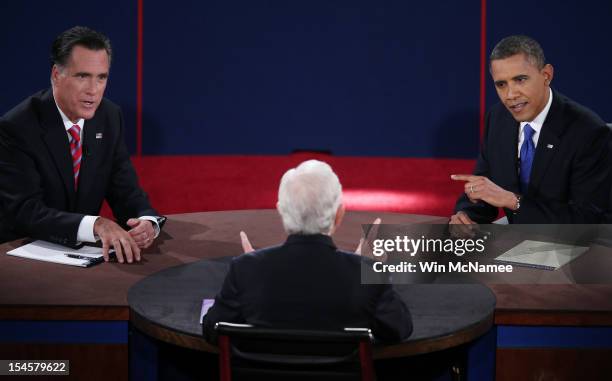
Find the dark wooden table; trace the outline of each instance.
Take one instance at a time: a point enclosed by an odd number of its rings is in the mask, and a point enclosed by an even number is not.
[[[24,358],[35,355],[39,358],[49,358],[49,353],[66,358],[79,358],[78,362],[71,363],[71,373],[77,379],[127,378],[128,358],[128,322],[130,318],[128,303],[128,290],[139,281],[162,270],[207,259],[241,254],[239,231],[246,230],[255,248],[280,243],[285,237],[278,215],[272,210],[213,212],[173,215],[153,247],[146,251],[142,262],[129,265],[108,263],[86,269],[0,255],[0,358]],[[564,330],[574,327],[591,330],[606,329],[612,326],[612,286],[608,284],[577,284],[570,277],[560,284],[541,285],[525,284],[489,284],[497,299],[494,320],[498,330],[508,328],[557,328]],[[383,223],[394,224],[427,223],[446,223],[446,218],[388,213],[349,212],[334,238],[337,246],[348,251],[354,249],[361,233],[361,224],[371,223],[376,216],[382,217]],[[101,323],[113,325],[124,339],[108,342],[84,341],[77,339],[51,344],[48,332],[59,332],[56,324],[81,323],[85,334],[106,329],[98,327]],[[516,351],[523,348],[498,348],[498,379],[500,367],[512,368],[519,361],[539,358],[524,350],[517,358]],[[20,245],[21,240],[1,245],[0,251],[6,252]],[[500,361],[499,354],[512,352],[512,362]],[[611,363],[589,355],[593,360],[601,365]],[[32,327],[42,330],[39,339],[33,334]],[[574,364],[573,360],[559,357],[564,364]],[[27,334],[18,333],[28,323]],[[559,361],[556,356],[550,364],[556,367]],[[525,276],[533,270],[523,269]]]
[[[239,241],[239,231],[246,230],[256,248],[277,243],[285,237],[275,210],[245,210],[247,211],[213,212],[172,215],[154,245],[145,252],[141,262],[132,264],[105,263],[91,268],[81,268],[0,255],[0,359],[71,359],[70,375],[62,378],[80,380],[128,379],[128,333],[129,311],[127,297],[129,288],[140,280],[161,270],[221,255],[240,255],[242,250]],[[349,212],[343,225],[336,234],[336,243],[344,249],[353,250],[356,244],[363,224],[371,223],[375,215],[365,212]],[[379,213],[386,222],[395,223],[444,222],[443,218],[387,213]],[[0,245],[0,250],[4,253],[23,244],[23,239]]]

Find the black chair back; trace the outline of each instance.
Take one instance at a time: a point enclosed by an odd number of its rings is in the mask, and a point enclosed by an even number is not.
[[[221,381],[240,380],[351,380],[370,381],[374,380],[374,374],[371,353],[372,332],[366,328],[346,328],[342,331],[323,331],[261,328],[250,325],[219,322],[215,327],[219,335],[220,363],[220,377]]]

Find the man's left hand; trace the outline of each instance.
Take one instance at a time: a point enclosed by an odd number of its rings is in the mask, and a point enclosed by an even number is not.
[[[140,249],[145,249],[150,247],[154,240],[155,236],[155,231],[153,227],[153,222],[146,220],[132,218],[127,221],[127,225],[132,228],[128,231]]]
[[[241,243],[243,250],[244,253],[249,253],[254,251],[254,249],[248,238],[248,237],[244,231],[241,231],[240,234]]]
[[[514,209],[516,205],[516,196],[512,193],[500,187],[484,176],[480,176],[461,174],[451,175],[451,179],[457,181],[465,181],[464,188],[467,197],[474,203],[481,200],[493,206]]]
[[[377,217],[373,222],[369,228],[368,228],[364,237],[361,237],[357,247],[355,250],[355,254],[359,255],[363,255],[368,257],[382,262],[386,262],[387,258],[387,254],[383,254],[382,256],[376,257],[373,255],[373,251],[371,245],[373,238],[378,236],[378,229],[381,223],[381,219]]]

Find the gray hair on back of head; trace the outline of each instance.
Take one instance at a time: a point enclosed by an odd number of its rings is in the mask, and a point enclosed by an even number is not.
[[[277,207],[282,220],[285,231],[289,234],[328,234],[334,226],[335,217],[342,200],[342,186],[337,176],[328,164],[317,160],[309,160],[302,163],[295,168],[288,170],[283,176],[279,186]]]

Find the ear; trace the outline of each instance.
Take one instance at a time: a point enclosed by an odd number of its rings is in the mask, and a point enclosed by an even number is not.
[[[60,71],[57,65],[53,65],[51,73],[51,80],[53,84],[55,84],[60,74]]]
[[[550,64],[546,64],[543,68],[541,72],[545,79],[545,84],[550,87],[550,83],[551,83],[554,76],[554,69],[552,65]]]
[[[330,235],[334,233],[340,225],[342,222],[343,218],[345,214],[345,208],[344,204],[340,204],[340,205],[337,210],[335,215],[334,224],[330,232]]]

